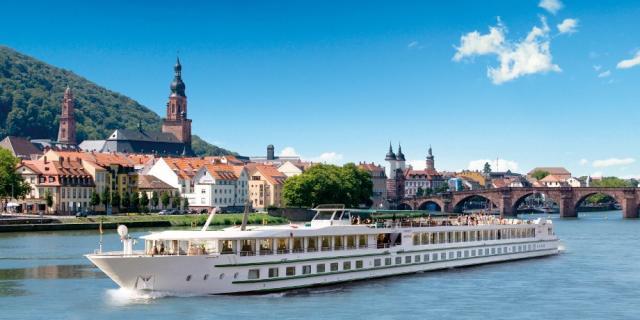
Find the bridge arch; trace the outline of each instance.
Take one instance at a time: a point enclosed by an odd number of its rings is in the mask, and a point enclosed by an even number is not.
[[[416,209],[419,210],[423,210],[434,211],[443,212],[445,207],[445,205],[443,201],[439,199],[432,198],[430,199],[426,199],[419,203]]]
[[[614,191],[610,191],[603,189],[599,190],[590,192],[583,192],[576,196],[574,202],[572,205],[575,211],[578,212],[578,208],[584,203],[587,198],[596,195],[600,194],[611,198],[617,202],[617,204],[622,205],[624,200],[624,194]]]
[[[404,202],[400,202],[397,206],[397,210],[413,210],[413,208],[410,203]]]
[[[534,190],[520,194],[514,195],[512,202],[512,212],[517,215],[517,211],[525,200],[530,197],[538,194],[542,195],[553,201],[557,206],[561,206],[561,200],[560,196],[549,192]]]
[[[492,199],[491,195],[486,194],[474,193],[461,198],[456,201],[452,203],[452,208],[454,213],[462,213],[465,209],[465,203],[475,200],[476,202],[482,200],[489,204],[489,210],[500,209],[499,204],[495,199]]]

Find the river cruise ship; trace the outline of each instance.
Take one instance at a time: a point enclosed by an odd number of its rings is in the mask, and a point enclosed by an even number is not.
[[[122,288],[202,295],[271,292],[435,270],[553,255],[559,253],[559,241],[554,232],[552,221],[541,218],[534,220],[504,219],[489,215],[476,214],[448,217],[407,217],[400,214],[384,217],[364,216],[358,211],[336,206],[316,207],[316,215],[310,223],[298,225],[232,227],[218,231],[206,231],[211,216],[202,231],[168,231],[156,232],[140,237],[146,247],[140,251],[133,250],[134,240],[127,235],[126,228],[118,229],[124,244],[123,251],[89,253],[86,257]]]

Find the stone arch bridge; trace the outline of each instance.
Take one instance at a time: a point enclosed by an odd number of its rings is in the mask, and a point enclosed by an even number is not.
[[[404,200],[399,204],[403,207],[414,210],[425,208],[427,204],[434,203],[442,212],[459,212],[462,204],[470,198],[477,196],[487,199],[497,208],[502,216],[515,216],[517,208],[526,197],[538,193],[543,194],[558,204],[561,217],[577,217],[577,208],[586,197],[596,194],[605,194],[615,199],[620,204],[624,218],[638,218],[638,208],[640,200],[640,188],[617,188],[583,187],[578,188],[566,187],[555,188],[551,187],[529,187],[515,188],[507,187],[503,188],[461,191],[445,193],[439,196],[418,197]]]

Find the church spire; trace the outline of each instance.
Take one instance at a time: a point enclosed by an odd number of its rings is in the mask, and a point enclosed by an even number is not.
[[[58,138],[58,142],[62,144],[67,144],[76,145],[76,125],[74,115],[74,97],[71,89],[68,84],[64,92],[63,99],[61,107],[61,112],[59,126]]]
[[[171,95],[174,96],[186,97],[185,92],[185,85],[181,77],[181,71],[182,67],[180,62],[179,57],[176,57],[176,63],[174,66],[174,78],[172,82],[170,87],[171,91]]]
[[[402,154],[401,144],[399,143],[398,147],[397,160],[400,161],[405,161],[405,157],[403,153]]]
[[[389,150],[387,154],[386,155],[385,160],[388,161],[396,160],[396,156],[393,151],[391,141],[389,144]]]
[[[432,151],[431,145],[430,145],[428,150],[428,154],[426,158],[426,169],[429,170],[435,170],[435,164],[434,157]]]

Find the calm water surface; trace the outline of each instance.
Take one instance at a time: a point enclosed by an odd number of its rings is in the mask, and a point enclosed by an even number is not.
[[[620,212],[583,214],[578,220],[562,220],[554,218],[557,232],[567,250],[559,256],[419,274],[313,289],[257,296],[173,297],[165,296],[137,296],[121,290],[81,255],[97,248],[98,236],[96,231],[23,233],[0,234],[0,319],[119,319],[123,318],[184,319],[246,318],[281,319],[330,319],[335,318],[362,319],[579,319],[640,319],[640,220],[622,220]],[[104,236],[105,250],[120,249],[115,231],[109,231]],[[141,230],[133,236],[144,234],[147,230]]]

